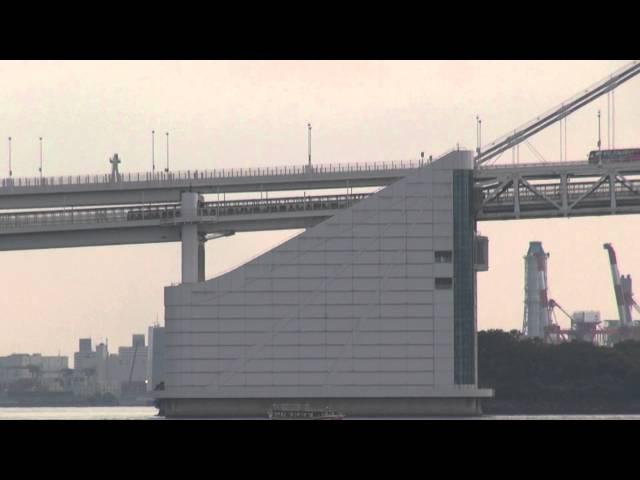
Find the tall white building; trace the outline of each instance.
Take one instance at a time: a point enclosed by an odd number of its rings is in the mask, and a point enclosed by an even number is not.
[[[476,238],[473,205],[473,153],[459,150],[415,172],[231,272],[203,282],[187,283],[165,288],[165,391],[153,392],[160,400],[161,412],[168,416],[264,416],[274,402],[292,401],[332,407],[350,416],[448,414],[477,414],[480,410],[479,399],[491,395],[491,391],[477,389],[476,340]]]

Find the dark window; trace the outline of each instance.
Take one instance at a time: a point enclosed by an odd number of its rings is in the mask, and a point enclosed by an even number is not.
[[[435,278],[435,288],[438,289],[452,289],[453,283],[453,282],[452,278],[446,277],[442,277],[440,278]]]
[[[452,263],[452,251],[448,250],[446,251],[436,251],[434,252],[435,256],[435,262],[438,263]]]

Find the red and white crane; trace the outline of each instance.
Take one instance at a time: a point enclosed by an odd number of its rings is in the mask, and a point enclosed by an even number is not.
[[[621,277],[619,271],[615,251],[610,243],[602,245],[608,252],[614,289],[619,316],[620,326],[627,326],[632,324],[631,307],[633,306],[638,310],[640,310],[633,298],[631,290],[631,279],[630,275]]]
[[[625,291],[625,298],[628,298],[631,306],[638,312],[640,313],[640,306],[635,300],[633,296],[632,287],[631,276],[627,275],[625,285],[626,290]]]
[[[535,253],[533,254],[536,260],[539,294],[539,302],[544,318],[542,322],[543,329],[552,324],[551,317],[549,314],[548,289],[547,284],[546,254],[542,253]]]
[[[567,341],[567,334],[569,334],[571,330],[562,329],[556,319],[554,309],[557,306],[569,319],[572,323],[572,318],[554,299],[549,299],[547,309],[550,322],[545,333],[545,343],[559,343],[563,341]]]

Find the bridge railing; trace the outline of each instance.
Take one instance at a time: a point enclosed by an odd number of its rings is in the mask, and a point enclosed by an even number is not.
[[[586,160],[582,161],[574,161],[552,162],[521,163],[517,164],[512,163],[508,164],[483,165],[478,167],[478,171],[486,171],[501,170],[519,168],[546,167],[559,167],[568,166],[587,165],[589,161]]]
[[[164,207],[150,207],[142,212],[142,218],[132,218],[131,214],[135,209],[128,207],[105,208],[95,209],[76,209],[36,212],[25,212],[4,214],[0,215],[0,230],[29,226],[42,226],[68,224],[99,224],[125,222],[133,220],[172,219],[180,216],[179,208],[175,206],[166,206]]]
[[[265,199],[240,200],[223,202],[207,202],[198,211],[200,216],[214,216],[284,212],[312,210],[329,210],[345,208],[369,196],[369,194],[348,194],[344,195],[335,195],[296,197]]]
[[[337,164],[323,164],[315,165],[271,167],[192,170],[169,172],[149,172],[123,173],[116,177],[109,174],[99,175],[85,175],[46,177],[33,177],[5,178],[0,180],[0,189],[73,185],[105,184],[140,183],[156,182],[165,184],[173,182],[178,183],[216,179],[248,177],[293,176],[311,176],[320,174],[339,173],[379,172],[419,168],[422,164],[419,160]]]
[[[176,219],[181,217],[180,205],[171,205],[140,207],[127,207],[84,209],[73,209],[35,212],[23,212],[0,214],[0,230],[29,226],[42,226],[66,224],[91,224],[120,223],[132,221],[158,220],[172,223]],[[214,217],[234,215],[276,213],[285,213],[309,210],[333,210],[346,208],[368,196],[370,194],[348,194],[344,195],[335,195],[239,200],[206,202],[198,210],[198,215],[202,217]]]

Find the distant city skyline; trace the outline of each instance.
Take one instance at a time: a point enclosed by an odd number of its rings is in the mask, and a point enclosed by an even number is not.
[[[151,133],[155,129],[155,169],[165,169],[165,132],[170,132],[171,170],[306,164],[308,123],[313,124],[313,164],[418,159],[421,151],[435,156],[458,144],[471,150],[476,148],[476,115],[482,119],[483,144],[523,124],[627,63],[623,61],[254,61],[177,62],[95,61],[0,61],[0,98],[4,106],[0,122],[0,138],[11,139],[11,167],[13,177],[40,176],[40,137],[43,141],[43,176],[109,173],[108,157],[117,152],[122,160],[121,172],[152,170]],[[180,280],[180,246],[172,244],[11,252],[1,252],[0,290],[0,355],[23,353],[61,354],[71,357],[80,336],[125,346],[132,332],[143,332],[158,319],[163,324],[163,287]],[[478,328],[522,328],[524,261],[529,241],[541,241],[549,257],[549,293],[567,310],[600,310],[604,320],[617,316],[607,256],[601,245],[609,241],[616,249],[621,272],[640,280],[640,257],[632,232],[634,216],[479,223],[479,232],[489,237],[489,271],[478,275]],[[292,231],[239,234],[207,243],[207,279],[240,264],[297,233]],[[584,159],[597,143],[597,110],[601,109],[603,149],[607,147],[607,97],[603,97],[567,120],[568,160]],[[615,147],[639,147],[636,136],[640,98],[632,93],[640,84],[635,78],[616,91]],[[530,142],[547,161],[557,161],[561,154],[559,125],[554,125]],[[8,177],[8,149],[0,148],[0,178]],[[520,146],[520,162],[541,161],[531,148]],[[498,160],[499,164],[512,162],[511,151]]]

